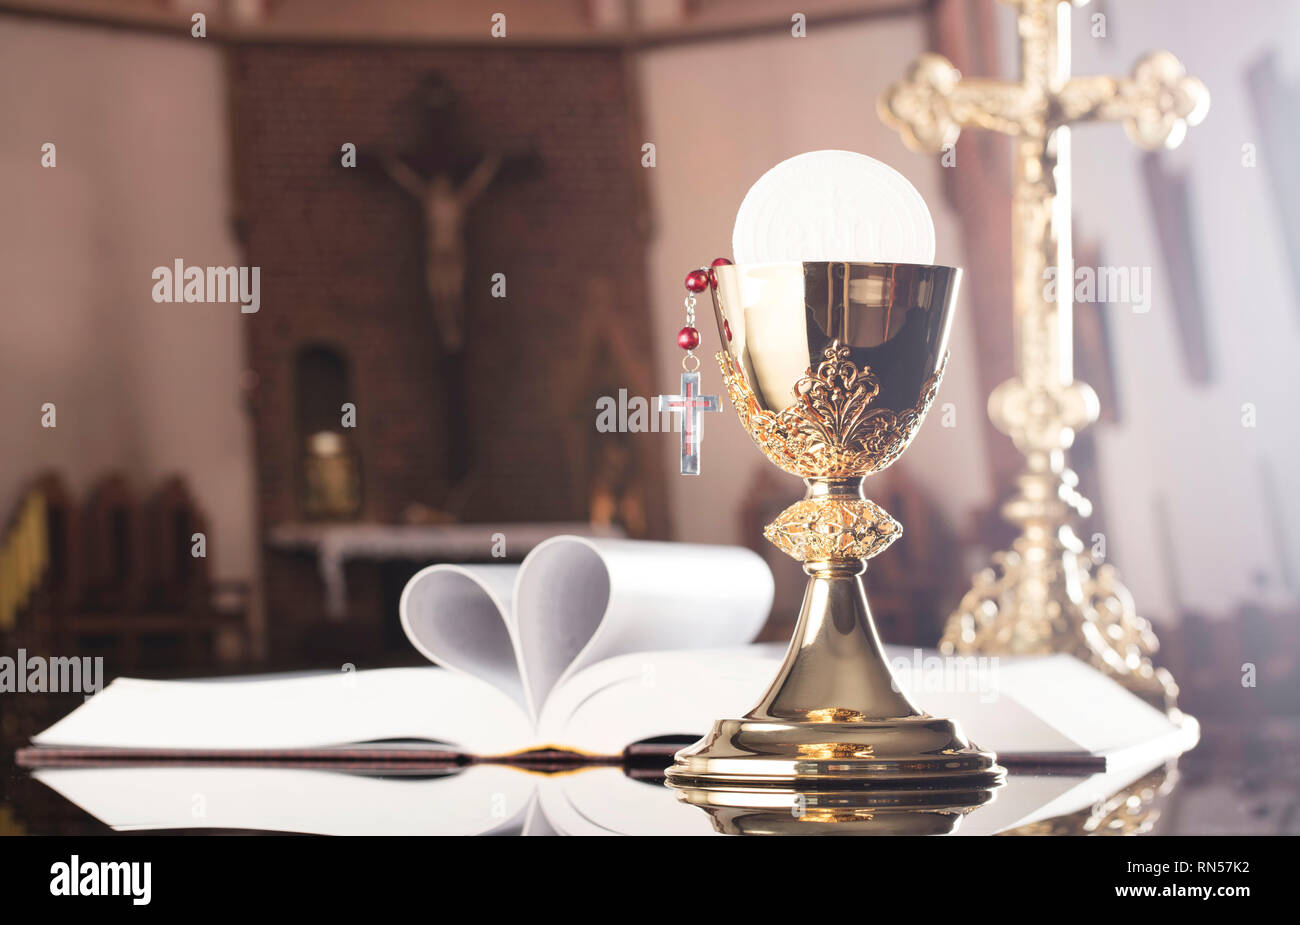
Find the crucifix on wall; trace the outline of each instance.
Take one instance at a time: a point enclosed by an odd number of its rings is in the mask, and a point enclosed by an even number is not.
[[[470,206],[488,187],[501,167],[502,157],[493,151],[485,154],[465,180],[458,185],[449,173],[440,172],[426,178],[414,170],[399,156],[386,157],[382,163],[389,176],[417,201],[423,213],[425,242],[424,267],[426,289],[441,341],[446,351],[459,351],[464,346],[464,282],[466,273],[465,216]]]
[[[466,286],[469,261],[468,222],[472,209],[490,189],[507,182],[532,178],[540,172],[540,159],[535,152],[517,153],[481,149],[463,140],[454,93],[443,77],[433,73],[423,83],[418,102],[424,121],[425,140],[421,148],[403,153],[385,153],[365,158],[369,171],[383,175],[416,202],[422,226],[422,257],[425,297],[432,316],[441,355],[438,362],[442,404],[448,410],[446,444],[449,477],[458,484],[470,473],[467,401],[464,356],[468,335],[467,307],[470,301]]]
[[[498,151],[482,151],[465,144],[460,135],[454,95],[442,76],[430,75],[421,90],[421,104],[426,120],[426,144],[418,151],[402,154],[382,154],[377,164],[393,182],[415,200],[420,210],[424,236],[423,266],[427,298],[434,317],[441,346],[446,353],[457,353],[464,348],[466,333],[465,283],[468,259],[467,218],[471,208],[494,183],[534,176],[541,162],[535,153],[509,155]]]

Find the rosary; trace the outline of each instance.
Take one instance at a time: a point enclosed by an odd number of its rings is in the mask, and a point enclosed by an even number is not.
[[[677,343],[685,352],[682,364],[680,394],[658,396],[658,410],[681,414],[681,473],[685,475],[700,475],[700,447],[702,428],[702,412],[720,412],[719,396],[713,395],[700,395],[700,360],[693,351],[700,343],[700,334],[695,325],[696,296],[711,286],[716,286],[716,277],[711,268],[732,263],[727,258],[716,258],[710,266],[693,270],[685,277],[685,326],[678,332]]]

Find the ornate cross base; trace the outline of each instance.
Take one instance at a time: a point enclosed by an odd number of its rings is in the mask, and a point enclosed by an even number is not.
[[[1092,572],[1090,560],[1069,522],[1090,513],[1090,503],[1075,490],[1076,475],[1061,464],[1063,453],[1031,455],[1031,468],[1019,477],[1019,492],[1003,506],[1002,513],[1023,530],[1010,549],[993,555],[993,566],[975,574],[972,585],[947,623],[939,648],[946,654],[972,655],[977,654],[1037,655],[1062,652],[1073,654],[1109,675],[1148,702],[1176,718],[1181,715],[1177,705],[1178,686],[1167,669],[1155,667],[1151,659],[1160,645],[1148,622],[1137,615],[1133,599],[1112,565],[1102,565]],[[1046,464],[1035,470],[1035,462]]]

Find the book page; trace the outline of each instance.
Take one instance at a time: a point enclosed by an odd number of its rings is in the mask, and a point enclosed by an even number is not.
[[[787,646],[783,643],[769,643],[733,649],[631,653],[600,661],[577,674],[556,688],[543,711],[538,734],[548,742],[562,743],[586,753],[598,755],[619,755],[630,743],[671,735],[702,736],[717,718],[742,716],[752,708],[772,679]]]
[[[205,681],[159,681],[119,678],[60,721],[33,738],[35,745],[209,751],[308,749],[377,741],[413,739],[445,743],[470,754],[504,754],[526,747],[532,736],[531,723],[518,705],[502,692],[478,679],[430,666],[282,677]]]
[[[516,648],[508,623],[519,565],[466,565],[439,564],[423,569],[410,579],[401,596],[399,611],[403,630],[415,648],[429,660],[448,668],[474,676],[501,690],[524,710],[528,710]]]
[[[543,542],[530,553],[520,569],[516,585],[513,630],[517,641],[526,696],[534,715],[538,715],[550,692],[567,677],[604,659],[639,651],[698,649],[741,646],[753,639],[769,616],[774,583],[768,565],[756,554],[744,548],[562,536]]]
[[[1085,753],[1106,755],[1108,769],[1136,763],[1150,765],[1194,746],[1200,738],[1199,724],[1188,716],[1178,723],[1113,680],[1073,656],[1060,654],[1042,658],[1007,658],[1002,670],[1004,701],[1017,703],[1072,741]]]

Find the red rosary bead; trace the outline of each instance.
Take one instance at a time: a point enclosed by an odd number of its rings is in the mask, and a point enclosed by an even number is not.
[[[691,350],[697,347],[700,342],[700,338],[698,330],[694,327],[690,326],[685,326],[679,331],[678,338],[678,344],[684,350]]]
[[[709,276],[704,270],[693,270],[685,277],[685,285],[688,291],[695,293],[703,292],[709,285]]]
[[[715,259],[711,262],[708,274],[709,278],[709,282],[712,287],[716,288],[718,284],[715,269],[720,266],[724,266],[731,265],[731,261],[723,256]]]

